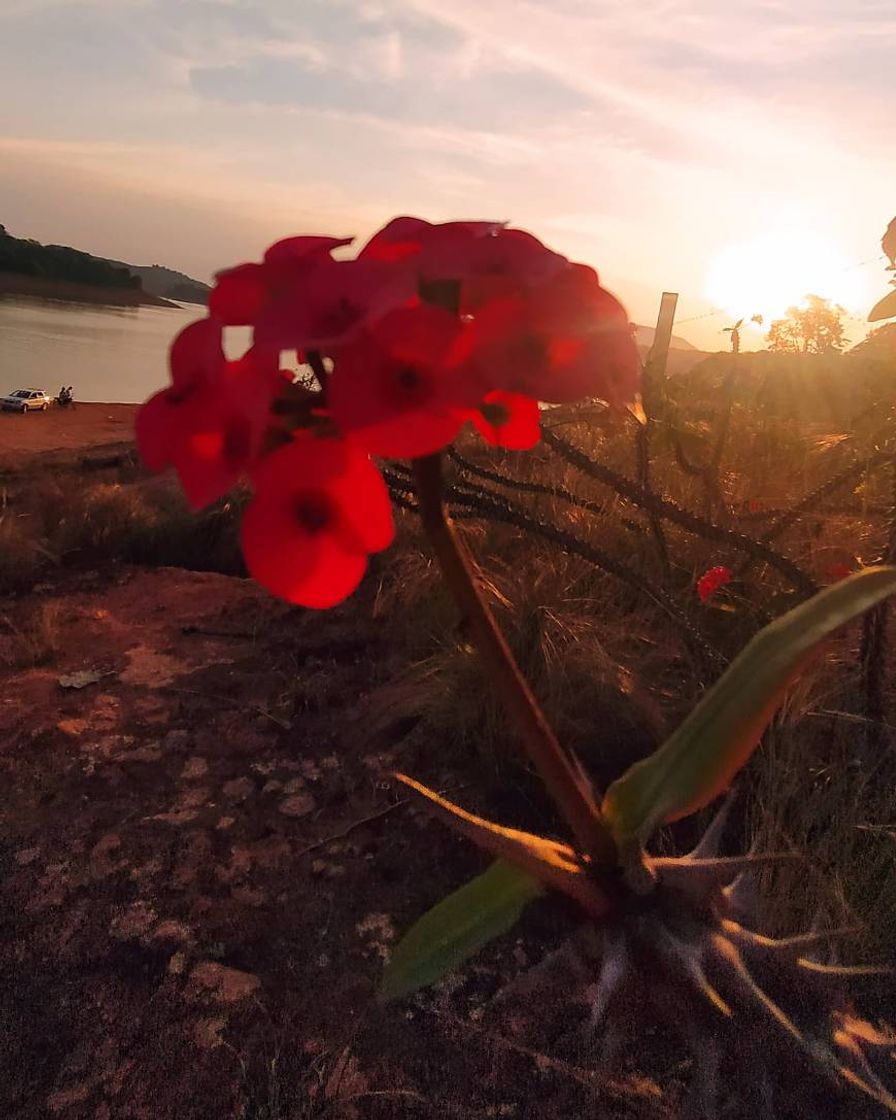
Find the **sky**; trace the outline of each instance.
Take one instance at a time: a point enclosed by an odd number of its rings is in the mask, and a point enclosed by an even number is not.
[[[217,270],[258,255],[281,236],[312,231],[365,238],[394,214],[499,219],[530,229],[554,248],[594,266],[639,322],[652,323],[662,290],[679,291],[679,332],[704,349],[724,348],[722,329],[736,316],[775,312],[810,290],[837,299],[858,314],[886,291],[878,241],[895,208],[892,66],[896,51],[896,7],[891,0],[800,0],[720,4],[717,0],[195,0],[0,0],[0,222],[15,235],[68,244],[138,264],[161,263],[206,280]]]

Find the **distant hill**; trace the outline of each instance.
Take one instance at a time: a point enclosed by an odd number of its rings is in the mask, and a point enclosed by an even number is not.
[[[29,277],[36,281],[89,285],[101,288],[116,289],[126,293],[138,292],[141,288],[140,279],[123,266],[118,266],[68,246],[44,245],[32,239],[20,239],[9,234],[4,227],[0,225],[0,273]]]
[[[101,258],[69,246],[45,245],[32,239],[14,237],[0,224],[0,290],[60,298],[130,305],[147,304],[165,306],[172,302],[207,304],[209,286],[182,273],[159,265],[136,266],[120,261]]]
[[[653,345],[655,334],[655,328],[641,325],[636,325],[635,330],[636,343],[641,347],[649,347]],[[673,334],[671,337],[670,346],[673,349],[679,349],[691,351],[698,350],[695,346],[682,337]]]
[[[144,290],[153,295],[178,302],[201,304],[206,305],[211,287],[182,273],[157,264],[146,266],[137,266],[109,259],[108,264],[129,270],[131,274],[139,278]]]

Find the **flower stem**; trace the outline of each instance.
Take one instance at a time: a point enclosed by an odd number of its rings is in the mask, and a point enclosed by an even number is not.
[[[311,369],[319,385],[321,392],[326,395],[328,375],[320,353],[316,350],[308,350],[305,354],[305,358],[307,363]]]
[[[413,460],[422,525],[431,543],[445,579],[459,608],[465,614],[472,638],[508,713],[515,722],[527,753],[576,837],[581,852],[589,856],[595,865],[610,866],[617,864],[615,844],[600,817],[590,785],[561,746],[525,680],[478,584],[475,564],[456,533],[442,501],[442,455],[436,454]]]

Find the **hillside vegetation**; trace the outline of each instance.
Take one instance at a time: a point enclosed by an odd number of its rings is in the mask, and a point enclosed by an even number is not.
[[[135,276],[124,266],[119,266],[68,246],[44,245],[34,240],[16,238],[9,234],[4,227],[0,226],[0,272],[18,274],[42,279],[112,288],[137,290],[141,288],[140,278]]]

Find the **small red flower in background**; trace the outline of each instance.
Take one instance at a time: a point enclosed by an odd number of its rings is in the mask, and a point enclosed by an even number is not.
[[[490,444],[514,450],[528,450],[535,446],[541,439],[539,402],[518,394],[502,390],[495,390],[485,395],[477,410],[473,411],[471,419],[476,428]]]
[[[570,265],[524,295],[487,302],[470,323],[470,359],[495,386],[506,388],[545,402],[565,403],[595,396],[620,407],[634,400],[640,381],[640,360],[626,312],[616,298],[600,287],[596,273],[586,266]]]
[[[373,455],[413,458],[439,451],[455,438],[480,394],[465,369],[452,366],[452,355],[464,328],[449,312],[426,305],[393,311],[361,332],[352,342],[339,349],[328,385],[328,406],[335,423],[345,432],[352,435]]]
[[[733,574],[730,569],[724,566],[716,566],[706,571],[696,582],[697,593],[701,602],[705,602],[718,590],[732,580]]]
[[[293,441],[268,455],[253,472],[255,495],[245,513],[242,526],[242,550],[251,575],[271,592],[288,601],[315,608],[328,608],[340,602],[356,589],[366,570],[368,554],[386,549],[395,537],[389,493],[380,474],[364,452],[345,439],[316,437],[308,432],[299,432]]]

